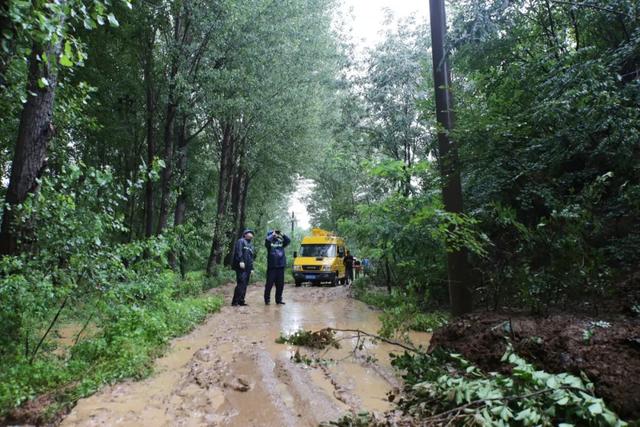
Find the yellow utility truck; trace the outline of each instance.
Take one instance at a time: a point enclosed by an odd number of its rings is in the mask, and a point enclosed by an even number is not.
[[[317,228],[313,228],[310,236],[305,236],[302,241],[299,253],[294,253],[293,274],[296,286],[301,286],[302,283],[307,282],[314,284],[329,283],[333,285],[342,284],[346,283],[346,271],[343,261],[346,251],[346,247],[344,239],[330,232]]]

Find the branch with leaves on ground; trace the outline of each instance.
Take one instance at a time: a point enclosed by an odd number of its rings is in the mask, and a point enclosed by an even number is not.
[[[510,344],[502,359],[510,373],[484,372],[457,354],[448,353],[439,349],[431,353],[419,348],[358,329],[325,328],[318,331],[300,330],[289,336],[282,335],[276,342],[317,349],[339,348],[339,342],[348,339],[357,339],[352,354],[363,348],[361,339],[366,338],[392,345],[403,351],[403,355],[392,355],[392,365],[402,372],[406,384],[403,395],[398,399],[390,396],[390,400],[396,400],[402,415],[393,415],[420,420],[421,425],[494,425],[501,426],[558,425],[627,426],[602,400],[594,395],[594,388],[585,376],[581,378],[567,373],[554,374],[539,370],[516,354]],[[350,414],[330,424],[339,426],[367,425],[387,425],[376,415]],[[299,362],[307,362],[307,358],[298,356],[293,358]],[[336,333],[346,333],[350,335],[337,338]]]

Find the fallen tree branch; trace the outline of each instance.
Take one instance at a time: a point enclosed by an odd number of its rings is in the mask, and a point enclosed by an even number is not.
[[[39,341],[29,360],[29,364],[33,364],[33,363],[38,352],[43,343],[53,327],[56,323],[69,298],[70,294],[67,294],[64,298],[62,303],[55,315],[53,319],[50,323],[46,331]]]
[[[456,417],[464,410],[480,404],[485,404],[490,401],[498,401],[507,402],[524,399],[559,390],[578,391],[588,393],[588,391],[579,388],[566,386],[568,387],[548,388],[524,394],[523,395],[509,396],[494,398],[478,399],[434,415],[424,419],[425,422],[431,422],[444,420],[454,413],[454,417]]]
[[[425,353],[414,347],[392,340],[373,334],[363,331],[359,329],[347,329],[333,328],[329,327],[328,330],[338,332],[348,332],[355,333],[367,336],[386,343],[392,345],[397,346],[411,352],[418,354],[425,354]]]

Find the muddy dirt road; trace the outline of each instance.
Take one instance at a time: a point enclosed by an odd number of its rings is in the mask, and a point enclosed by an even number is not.
[[[326,327],[357,328],[376,333],[380,325],[377,313],[358,301],[349,298],[346,287],[327,288],[309,287],[296,288],[288,285],[285,291],[286,306],[264,305],[262,301],[262,286],[252,285],[247,296],[248,307],[225,307],[188,335],[174,340],[165,356],[156,361],[155,374],[146,380],[115,385],[79,402],[61,425],[68,426],[317,426],[319,422],[331,420],[350,410],[383,411],[390,406],[385,393],[401,385],[389,364],[390,345],[368,343],[358,357],[350,357],[357,339],[346,336],[341,349],[321,354],[334,362],[309,366],[291,361],[296,347],[274,343],[281,331],[288,333],[301,329],[314,330]],[[416,334],[413,339],[425,345],[429,337],[425,334]],[[232,286],[222,289],[228,302]],[[303,354],[314,356],[302,348]]]

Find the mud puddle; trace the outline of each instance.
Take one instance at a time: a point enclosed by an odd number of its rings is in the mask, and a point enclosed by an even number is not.
[[[358,301],[348,298],[346,288],[296,288],[288,286],[285,291],[286,306],[262,304],[262,286],[251,286],[247,296],[248,307],[225,307],[189,335],[174,340],[165,356],[156,361],[156,373],[148,379],[138,382],[127,382],[106,388],[91,397],[81,400],[63,422],[62,426],[142,426],[317,426],[319,422],[336,419],[348,411],[383,411],[391,407],[385,394],[401,385],[390,365],[389,352],[398,350],[387,344],[366,342],[354,356],[353,347],[362,343],[351,333],[338,333],[342,348],[312,353],[305,349],[299,349],[300,353],[311,358],[321,356],[327,363],[315,363],[311,366],[291,360],[297,348],[274,343],[281,331],[288,334],[300,329],[315,330],[328,327],[376,332],[380,326],[377,313]],[[412,337],[424,346],[428,343],[429,334],[417,334]],[[232,288],[223,289],[227,297]]]

